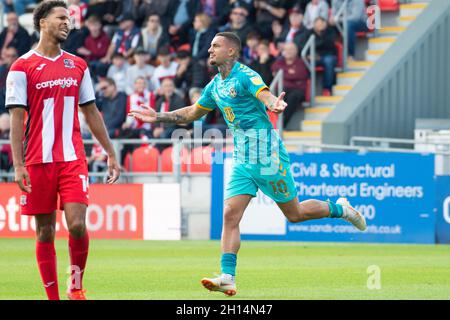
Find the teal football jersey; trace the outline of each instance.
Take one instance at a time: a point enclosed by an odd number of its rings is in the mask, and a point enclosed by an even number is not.
[[[263,90],[268,88],[259,74],[243,64],[236,62],[227,78],[223,80],[219,72],[204,89],[200,98],[196,103],[198,107],[208,110],[212,110],[218,107],[222,113],[225,120],[234,138],[234,160],[241,160],[245,163],[259,163],[263,158],[270,161],[270,157],[274,152],[278,153],[280,148],[285,149],[282,145],[279,137],[272,125],[267,114],[265,105],[257,99],[258,94]]]

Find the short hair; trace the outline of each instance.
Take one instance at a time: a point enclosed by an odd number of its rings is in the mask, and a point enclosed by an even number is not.
[[[116,52],[112,54],[111,59],[119,58],[121,59],[125,59],[125,57],[120,53]]]
[[[86,22],[89,23],[97,23],[102,24],[102,22],[101,18],[97,15],[91,15],[87,18]]]
[[[138,76],[134,81],[135,84],[138,80],[145,80],[143,81],[147,82],[147,79],[143,76]]]
[[[238,54],[242,51],[241,41],[239,37],[236,33],[232,32],[220,32],[215,35],[217,36],[221,36],[226,38],[237,50]]]
[[[33,14],[33,19],[34,27],[36,31],[40,32],[40,20],[45,18],[52,12],[53,8],[60,7],[67,9],[67,5],[65,1],[55,0],[52,0],[48,1],[44,1],[42,2],[34,9]]]
[[[199,13],[195,16],[201,21],[205,28],[209,28],[210,24],[211,26],[212,21],[211,17],[205,13]]]
[[[110,78],[111,77],[107,77],[103,79],[100,81],[104,81],[108,83],[108,84],[113,86],[116,87],[116,83],[115,83],[114,79]]]

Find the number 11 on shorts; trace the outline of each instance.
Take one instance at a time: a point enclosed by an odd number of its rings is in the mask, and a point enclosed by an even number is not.
[[[82,181],[82,186],[83,192],[85,192],[86,193],[89,186],[89,180],[88,176],[84,175],[79,175],[79,177]]]

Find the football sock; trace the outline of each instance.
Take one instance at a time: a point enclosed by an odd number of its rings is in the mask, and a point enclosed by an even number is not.
[[[44,287],[46,291],[47,296],[49,300],[59,300],[59,293],[57,277],[56,265],[57,265],[55,248],[53,242],[49,243],[42,242],[36,241],[36,254],[38,266]]]
[[[342,205],[334,203],[330,201],[327,201],[329,207],[330,215],[331,218],[338,218],[342,217],[343,213],[343,209]]]
[[[233,253],[223,253],[221,257],[221,268],[222,274],[229,274],[235,277],[235,273],[237,261],[237,255]]]
[[[84,236],[78,239],[75,238],[69,235],[69,251],[71,266],[71,276],[72,274],[70,290],[74,291],[83,289],[82,282],[88,254],[89,244],[89,237],[87,231]]]

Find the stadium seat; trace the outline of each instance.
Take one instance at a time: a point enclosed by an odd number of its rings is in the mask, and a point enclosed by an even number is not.
[[[380,8],[381,11],[398,11],[399,9],[399,1],[397,0],[378,0],[378,4]]]
[[[132,159],[131,161],[132,155],[129,153],[127,153],[125,157],[124,162],[123,169],[128,172],[131,170],[131,165]]]
[[[158,172],[159,152],[157,148],[151,147],[139,147],[133,151],[132,157],[131,172]]]
[[[190,172],[210,172],[211,170],[211,164],[213,148],[209,146],[205,147],[198,147],[191,150],[190,159]]]
[[[343,44],[341,42],[337,41],[335,42],[335,46],[337,50],[337,66],[338,68],[342,68],[343,66]]]
[[[172,157],[173,147],[167,147],[169,148],[165,148],[161,154],[161,172],[173,172],[173,161]],[[189,157],[189,153],[187,149],[183,148],[181,152],[181,156],[182,160],[181,165],[181,172],[187,172],[187,165]]]

